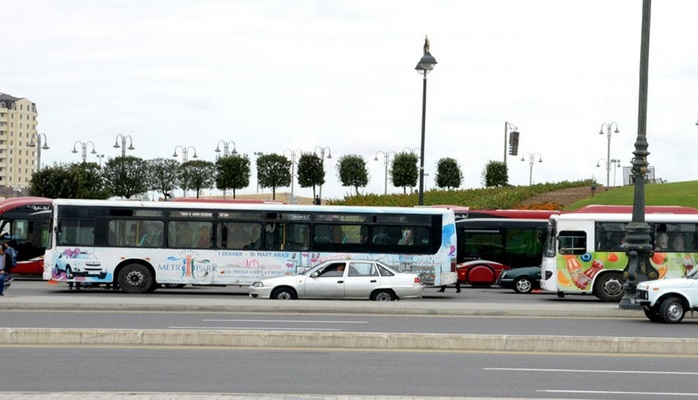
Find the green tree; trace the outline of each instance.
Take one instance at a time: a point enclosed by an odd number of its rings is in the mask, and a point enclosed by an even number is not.
[[[355,189],[356,195],[359,195],[359,187],[365,187],[368,183],[368,172],[365,160],[360,155],[347,155],[340,157],[337,163],[337,170],[339,179],[343,186],[348,187],[354,187]]]
[[[251,172],[250,161],[247,155],[242,155],[235,153],[231,155],[219,158],[216,162],[216,187],[224,192],[225,198],[225,191],[229,189],[233,189],[233,198],[236,199],[236,190],[245,188],[249,185]]]
[[[394,186],[403,188],[403,193],[406,193],[406,188],[408,187],[412,188],[416,186],[419,175],[418,167],[417,164],[419,159],[416,154],[408,152],[403,152],[396,155],[393,159],[390,172],[392,181]]]
[[[179,185],[179,163],[173,159],[156,158],[147,161],[148,177],[149,175],[148,182],[149,189],[161,193],[164,199],[172,198],[172,193]]]
[[[502,187],[508,185],[508,169],[507,165],[503,162],[499,161],[489,161],[483,173],[483,182],[486,187]]]
[[[435,181],[436,185],[440,188],[453,189],[461,186],[463,178],[463,174],[457,161],[452,158],[441,158],[437,164],[437,171]]]
[[[105,178],[106,186],[111,195],[128,199],[135,195],[144,194],[149,190],[149,172],[146,161],[140,158],[132,156],[125,156],[111,159],[106,163],[103,169],[103,177]]]
[[[257,166],[259,184],[263,187],[267,187],[272,189],[272,199],[275,200],[276,187],[288,187],[291,183],[291,174],[290,170],[291,166],[291,161],[282,155],[274,154],[265,154],[258,157],[256,162]]]
[[[325,182],[325,173],[322,160],[318,155],[311,153],[304,153],[299,157],[297,175],[299,186],[303,188],[312,187],[313,189],[313,199],[316,195],[316,186],[322,186]]]
[[[104,187],[99,167],[96,163],[81,163],[79,164],[64,164],[45,167],[33,174],[28,191],[30,196],[35,196],[53,198],[71,198],[104,199],[108,198],[108,194]]]
[[[214,187],[216,170],[215,166],[212,162],[201,160],[186,161],[178,167],[179,173],[179,181],[183,190],[192,189],[196,191],[196,198],[199,198],[201,190]]]

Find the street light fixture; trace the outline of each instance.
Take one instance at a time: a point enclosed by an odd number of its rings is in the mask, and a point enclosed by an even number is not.
[[[45,133],[34,133],[27,146],[32,147],[37,146],[37,173],[40,169],[41,165],[41,150],[47,150],[50,148],[47,144],[47,139]],[[36,138],[36,143],[34,142],[34,138]],[[43,146],[42,143],[42,136],[43,138]]]
[[[296,203],[294,192],[295,173],[296,157],[298,155],[302,154],[302,150],[291,150],[288,149],[284,150],[283,155],[285,156],[287,152],[290,154],[291,162],[292,162],[291,177],[291,203],[294,204]]]
[[[532,172],[536,154],[538,157],[538,162],[541,163],[543,162],[540,153],[524,153],[524,155],[522,155],[521,161],[525,161],[525,158],[528,154],[529,158],[529,164],[530,168],[529,173],[529,186],[532,185]]]
[[[385,171],[384,190],[384,195],[387,195],[388,170],[388,165],[390,160],[390,156],[398,154],[394,151],[378,151],[375,155],[374,161],[378,161],[378,155],[381,154],[384,156],[384,167]]]
[[[508,147],[508,142],[514,139],[509,138],[511,139],[507,139],[509,133],[511,133],[512,137],[515,137],[516,144],[511,147],[511,155],[517,156],[518,152],[518,134],[519,136],[518,127],[508,122],[505,122],[504,137],[504,164],[506,167],[507,161],[507,154],[509,151]]]
[[[189,150],[193,150],[193,154],[192,158],[198,158],[197,154],[196,153],[196,149],[192,146],[183,146],[179,145],[174,148],[173,156],[172,154],[172,156],[176,158],[177,156],[177,148],[181,149],[182,153],[182,163],[184,163],[188,161],[188,154]]]
[[[101,168],[102,164],[102,161],[105,156],[104,154],[99,154],[96,156],[99,160],[99,165]]]
[[[615,129],[614,133],[620,133],[618,126],[616,122],[611,122],[609,123],[603,123],[599,132],[600,136],[604,134],[604,127],[608,128],[607,129],[607,138],[608,142],[607,149],[607,156],[606,160],[610,160],[610,150],[612,131],[612,129],[615,125]],[[606,167],[607,175],[607,180],[606,187],[610,187],[610,163],[607,163],[607,169]]]
[[[424,54],[415,68],[418,72],[423,75],[423,85],[422,108],[421,135],[420,160],[419,179],[419,205],[424,205],[424,164],[425,142],[425,128],[426,106],[427,80],[427,75],[434,67],[437,63],[434,57],[430,54],[429,49],[430,44],[427,36],[425,40],[423,48]]]
[[[616,185],[616,172],[617,168],[620,168],[620,164],[621,160],[619,159],[611,159],[610,162],[612,164],[616,167],[613,168],[614,172],[614,188]],[[597,162],[596,168],[597,167],[598,169],[601,165],[600,162],[603,161],[606,163],[608,168],[608,163],[605,158],[600,158]]]
[[[87,152],[87,147],[88,145],[92,145],[92,149],[91,154],[97,154],[94,143],[90,141],[85,142],[78,140],[74,143],[74,146],[71,152],[73,153],[77,153],[76,145],[79,144],[81,145],[81,149],[82,161],[84,163],[86,162]]]
[[[232,144],[232,149],[233,147],[232,154],[237,154],[235,142],[231,140],[229,141],[219,140],[217,144],[217,146],[215,150],[216,154],[221,152],[220,145],[222,142],[223,146],[223,156],[226,157],[231,153],[229,150],[231,144]]]
[[[259,193],[260,184],[259,183],[260,179],[260,175],[258,166],[257,162],[255,164],[255,165],[257,169],[257,188],[256,192]],[[253,152],[253,153],[256,157],[256,162],[259,158],[265,154],[262,152]]]
[[[314,154],[318,155],[317,154],[319,150],[321,161],[321,165],[323,173],[324,175],[324,164],[325,154],[327,151],[327,159],[331,159],[332,158],[331,153],[331,149],[328,147],[316,146],[314,150]],[[319,192],[318,197],[322,202],[322,189],[323,185],[321,184],[319,187]]]
[[[125,157],[127,149],[130,150],[134,150],[135,148],[133,145],[133,140],[131,136],[127,135],[117,134],[115,142],[116,143],[112,146],[115,148],[121,148],[121,157]],[[129,141],[129,144],[128,149],[126,146],[127,140]],[[121,142],[121,144],[119,144],[119,139]]]

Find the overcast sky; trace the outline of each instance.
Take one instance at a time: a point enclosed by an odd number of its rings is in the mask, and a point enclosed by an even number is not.
[[[505,121],[520,130],[519,157],[507,156],[511,185],[551,182],[592,178],[606,184],[607,131],[599,135],[602,124],[615,122],[621,133],[612,133],[610,156],[629,167],[637,131],[642,0],[515,0],[391,1],[377,0],[275,1],[91,0],[79,1],[0,0],[0,25],[4,34],[0,50],[0,92],[35,101],[39,112],[39,131],[46,134],[50,148],[42,153],[42,165],[80,161],[80,154],[70,153],[76,141],[93,142],[97,152],[109,158],[121,155],[113,146],[118,134],[129,135],[136,149],[126,153],[147,159],[171,156],[192,145],[200,159],[213,161],[218,141],[231,142],[254,161],[254,153],[310,152],[329,147],[323,197],[339,198],[353,191],[340,185],[334,162],[344,154],[363,155],[371,176],[365,193],[384,193],[384,154],[420,148],[422,97],[422,78],[414,69],[422,54],[425,35],[429,35],[431,53],[438,62],[427,82],[425,166],[427,188],[433,187],[437,160],[448,156],[458,160],[464,175],[463,188],[482,188],[482,171],[489,160],[503,161]],[[698,0],[665,0],[653,2],[651,23],[648,122],[649,161],[657,177],[673,182],[697,179],[698,134]],[[622,168],[610,174],[610,184],[623,184]],[[296,187],[295,195],[310,196],[313,190]],[[256,192],[255,168],[250,188],[241,193]],[[388,183],[390,194],[402,191]],[[532,153],[536,158],[532,170],[529,161]]]

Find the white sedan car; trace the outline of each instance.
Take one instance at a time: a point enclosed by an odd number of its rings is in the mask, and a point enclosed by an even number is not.
[[[379,301],[390,301],[405,298],[421,298],[425,287],[421,284],[418,274],[400,272],[378,261],[364,260],[329,260],[321,263],[300,275],[287,275],[270,278],[255,282],[249,288],[250,297],[281,299],[369,299]]]

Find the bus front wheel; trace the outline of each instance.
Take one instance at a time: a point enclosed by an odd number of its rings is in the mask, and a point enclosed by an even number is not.
[[[128,264],[119,272],[118,279],[118,283],[122,290],[128,293],[145,293],[151,290],[154,283],[154,277],[150,270],[146,267],[140,264]]]

